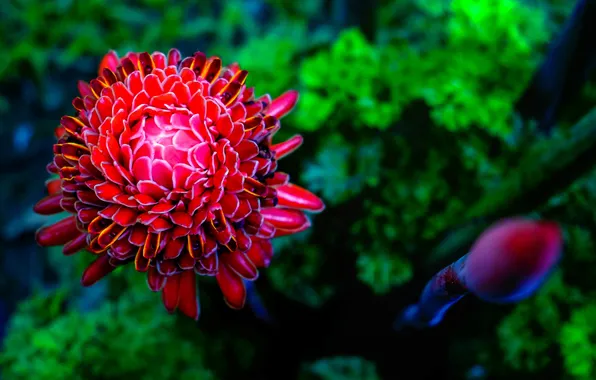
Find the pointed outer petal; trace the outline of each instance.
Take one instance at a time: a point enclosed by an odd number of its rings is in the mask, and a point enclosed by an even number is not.
[[[164,288],[166,281],[166,277],[160,274],[155,267],[149,267],[147,274],[147,283],[150,290],[155,292],[160,291]]]
[[[169,241],[166,246],[164,250],[164,259],[169,260],[177,258],[180,254],[185,245],[185,239],[174,239],[170,241]]]
[[[173,184],[172,181],[173,174],[172,167],[167,161],[159,159],[153,160],[152,171],[152,177],[155,182],[160,185],[167,188],[171,189]]]
[[[139,272],[145,272],[149,269],[150,265],[150,261],[143,256],[143,247],[139,247],[137,253],[136,253],[134,262],[135,264],[135,270]]]
[[[162,291],[162,300],[164,305],[168,312],[173,313],[178,306],[180,298],[180,283],[181,275],[179,274],[167,277],[166,283]]]
[[[83,249],[87,246],[87,234],[82,233],[76,237],[72,240],[64,245],[63,250],[63,254],[67,256],[72,255],[78,252]]]
[[[111,265],[109,262],[109,255],[103,255],[98,258],[92,263],[87,267],[82,276],[81,283],[83,286],[87,287],[92,285],[113,271],[116,267]]]
[[[143,257],[150,259],[154,258],[159,252],[161,241],[162,233],[148,233],[146,237],[145,243],[142,248],[143,250]]]
[[[291,183],[277,187],[278,206],[306,210],[314,212],[320,212],[324,210],[325,206],[321,199],[309,191],[292,183]]]
[[[137,183],[137,187],[140,193],[146,194],[155,199],[159,199],[163,198],[166,193],[167,189],[159,185],[152,181],[142,180]]]
[[[75,238],[81,233],[77,228],[76,219],[74,216],[70,216],[51,225],[40,228],[36,233],[36,240],[39,245],[44,246],[56,246],[63,245]]]
[[[64,211],[60,205],[60,202],[62,198],[62,194],[57,194],[53,195],[49,195],[43,198],[34,206],[33,210],[37,213],[43,215],[51,215],[59,213]]]
[[[271,208],[260,210],[261,215],[264,217],[265,221],[269,223],[277,229],[296,231],[302,231],[311,225],[310,221],[306,215],[301,211],[293,209]]]
[[[246,296],[246,290],[242,278],[227,266],[222,264],[219,268],[216,279],[221,289],[227,304],[234,309],[240,309],[244,307]]]
[[[179,290],[180,294],[179,298],[178,309],[187,316],[195,320],[198,320],[200,312],[199,303],[196,286],[196,274],[190,270],[180,274],[180,281]]]
[[[516,218],[512,218],[499,221],[483,232],[473,245],[465,262],[465,273],[466,284],[470,291],[483,300],[500,303],[519,302],[532,294],[543,284],[545,279],[560,259],[563,246],[563,240],[559,226],[553,222]]]
[[[280,159],[290,154],[296,150],[301,146],[303,142],[303,138],[299,135],[295,135],[287,141],[277,144],[271,146],[270,150],[274,152],[276,159]]]
[[[271,102],[270,106],[265,110],[265,114],[273,116],[277,118],[281,118],[290,112],[296,104],[298,100],[298,92],[294,90],[291,90],[286,92]]]
[[[112,50],[110,50],[102,59],[99,65],[98,74],[99,75],[101,76],[104,68],[110,69],[112,71],[116,71],[116,69],[119,64],[119,58],[116,52]]]
[[[176,66],[180,62],[181,56],[180,51],[176,49],[171,49],[168,51],[167,58],[167,65],[169,66],[173,65]]]
[[[253,141],[249,140],[243,140],[234,148],[239,156],[241,161],[246,161],[251,159],[257,156],[259,152],[259,148],[257,144]]]
[[[258,275],[258,271],[254,264],[249,260],[245,253],[237,250],[231,253],[225,253],[220,256],[221,263],[226,266],[230,268],[244,279],[252,281],[257,279]]]
[[[267,240],[262,240],[258,239],[260,240],[253,241],[253,243],[246,253],[249,260],[254,263],[257,268],[265,268],[269,266],[271,259],[273,255],[273,249],[271,243]]]

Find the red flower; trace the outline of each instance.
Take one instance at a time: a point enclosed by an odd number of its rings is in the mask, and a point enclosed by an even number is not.
[[[306,230],[311,224],[303,211],[322,211],[325,205],[319,198],[306,190],[288,182],[288,175],[277,171],[277,160],[297,149],[303,143],[300,135],[273,146],[270,139],[280,127],[279,119],[293,109],[298,97],[297,91],[289,91],[272,101],[269,94],[255,99],[253,89],[244,85],[248,73],[235,65],[223,69],[219,57],[208,58],[200,52],[181,60],[178,50],[171,50],[167,56],[162,53],[130,53],[120,60],[113,51],[105,56],[99,68],[100,76],[89,83],[79,82],[80,97],[73,99],[76,116],[64,116],[55,132],[58,142],[54,147],[54,158],[47,168],[61,178],[47,182],[48,195],[34,206],[39,214],[53,214],[65,211],[74,214],[37,232],[36,240],[42,246],[63,245],[66,256],[86,248],[98,257],[85,271],[81,280],[84,286],[92,285],[119,266],[133,262],[137,271],[146,272],[149,288],[161,292],[164,305],[171,313],[177,308],[190,317],[198,319],[195,274],[215,276],[227,303],[233,308],[243,308],[246,294],[243,280],[256,280],[259,269],[268,266],[272,256],[271,238]]]

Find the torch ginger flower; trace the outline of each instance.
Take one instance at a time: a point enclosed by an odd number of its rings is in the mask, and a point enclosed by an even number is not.
[[[272,146],[272,137],[280,127],[279,119],[291,111],[297,101],[298,93],[290,90],[272,101],[269,94],[255,99],[253,89],[244,86],[248,73],[235,64],[225,69],[218,57],[207,58],[201,51],[183,60],[177,50],[173,49],[167,53],[128,53],[122,60],[112,51],[100,62],[99,77],[89,83],[79,82],[80,97],[73,99],[76,116],[64,116],[55,132],[58,142],[54,146],[54,159],[46,168],[60,177],[47,182],[48,195],[35,205],[35,212],[46,215],[67,211],[73,215],[37,231],[36,240],[42,246],[64,245],[63,253],[69,255],[85,249],[97,255],[97,259],[85,270],[82,279],[83,286],[90,286],[120,266],[133,261],[137,271],[147,273],[147,282],[151,291],[161,291],[164,306],[171,313],[177,308],[191,318],[198,319],[199,307],[196,292],[196,275],[215,276],[226,302],[233,308],[243,308],[246,296],[244,280],[256,280],[259,268],[267,267],[272,257],[271,238],[306,230],[311,224],[304,211],[318,212],[324,209],[324,203],[309,191],[290,183],[288,174],[277,171],[277,161],[298,148],[302,142],[300,135]]]

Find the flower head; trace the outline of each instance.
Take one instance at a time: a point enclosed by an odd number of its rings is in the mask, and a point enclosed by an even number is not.
[[[272,137],[280,127],[279,120],[293,108],[299,96],[296,91],[288,91],[273,101],[269,95],[254,99],[254,89],[245,87],[247,72],[235,64],[224,69],[218,57],[207,58],[201,51],[183,60],[176,49],[167,53],[130,53],[121,59],[113,52],[106,54],[99,67],[99,77],[87,83],[79,82],[80,97],[73,99],[76,116],[64,116],[55,132],[58,142],[54,146],[54,159],[46,168],[60,177],[47,182],[48,195],[34,206],[39,214],[53,214],[65,211],[74,214],[37,232],[36,239],[41,246],[64,245],[63,253],[69,255],[86,248],[98,257],[83,273],[82,285],[91,285],[121,265],[133,262],[137,271],[146,272],[149,289],[162,292],[163,305],[172,313],[176,308],[196,320],[199,306],[196,295],[196,274],[215,276],[227,303],[234,308],[243,308],[246,295],[244,280],[256,280],[259,268],[268,267],[272,256],[271,238],[305,230],[311,225],[304,211],[322,211],[325,205],[317,196],[290,182],[288,175],[277,171],[277,161],[298,148],[302,141],[300,135],[272,146]]]

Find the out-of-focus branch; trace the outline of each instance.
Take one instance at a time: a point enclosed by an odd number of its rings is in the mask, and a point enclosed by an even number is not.
[[[555,123],[561,111],[573,102],[596,65],[596,6],[596,0],[578,0],[571,16],[566,23],[557,39],[552,43],[549,51],[543,63],[538,69],[528,87],[516,104],[516,109],[524,118],[537,120],[539,129],[548,133]]]
[[[507,172],[500,187],[491,191],[471,206],[463,219],[468,222],[462,229],[454,231],[436,248],[430,258],[431,262],[452,260],[466,252],[478,234],[487,224],[503,217],[528,213],[543,205],[550,198],[566,188],[585,174],[596,165],[596,106],[586,115],[563,137],[553,137],[549,140],[539,143],[520,159],[518,166]]]

